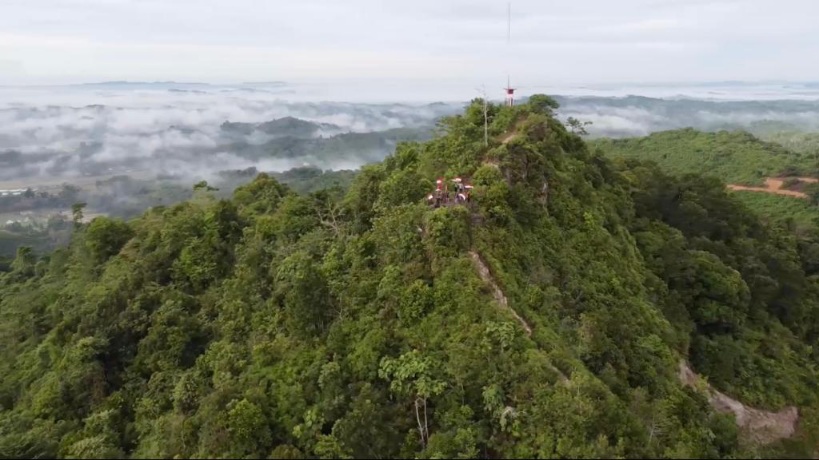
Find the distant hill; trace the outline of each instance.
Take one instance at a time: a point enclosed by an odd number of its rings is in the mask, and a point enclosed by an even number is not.
[[[60,85],[67,88],[88,89],[121,90],[164,90],[180,92],[193,91],[204,91],[215,87],[207,83],[191,82],[157,81],[152,82],[134,81],[107,81],[101,82],[84,83],[72,85]]]
[[[767,142],[745,131],[704,132],[690,129],[659,132],[645,137],[616,139],[596,139],[589,141],[590,146],[598,149],[608,157],[616,160],[631,159],[653,161],[665,172],[678,176],[689,174],[713,177],[726,184],[762,187],[769,177],[790,176],[819,177],[819,153],[817,139],[811,133],[782,133],[765,135]],[[807,199],[757,191],[734,191],[737,198],[765,218],[777,221],[793,220],[801,227],[813,227],[815,219],[819,218],[819,209]],[[764,122],[761,126],[771,126]]]
[[[245,82],[241,83],[242,86],[263,87],[267,87],[272,86],[277,87],[286,86],[289,84],[283,81],[268,81],[266,82]]]
[[[337,125],[326,123],[317,123],[299,119],[294,117],[289,116],[261,123],[248,123],[232,122],[226,121],[221,126],[222,131],[233,134],[251,135],[255,130],[273,136],[287,136],[299,138],[312,138],[320,132],[334,133],[337,134],[345,131],[344,129]]]
[[[817,160],[812,156],[791,151],[775,143],[763,141],[749,133],[740,131],[704,132],[689,128],[677,130],[658,132],[644,137],[617,139],[595,139],[590,141],[590,145],[612,158],[620,157],[654,161],[665,171],[677,175],[689,173],[716,177],[726,182],[747,185],[761,185],[766,177],[785,174],[811,176],[817,171]]]
[[[762,139],[771,142],[779,144],[791,151],[804,154],[810,158],[819,159],[819,132],[805,132],[796,130],[791,125],[782,126],[778,129],[773,128],[760,131],[757,135]]]
[[[688,98],[673,98],[666,99],[638,96],[612,97],[580,96],[556,96],[556,100],[561,104],[561,117],[565,118],[570,116],[585,121],[592,121],[593,125],[587,129],[592,137],[628,137],[648,135],[653,132],[690,128],[706,131],[735,130],[745,130],[757,134],[777,126],[777,130],[784,129],[802,131],[819,131],[819,101],[807,100],[733,101],[716,101]]]

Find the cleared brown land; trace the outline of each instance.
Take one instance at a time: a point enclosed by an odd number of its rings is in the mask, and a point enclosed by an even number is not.
[[[743,191],[752,191],[775,194],[803,198],[807,198],[806,194],[800,191],[783,189],[782,186],[787,178],[766,178],[765,183],[765,187],[760,187],[746,186],[735,184],[728,184],[727,186],[730,190]],[[809,183],[815,183],[819,182],[819,179],[806,177],[798,177],[797,179],[802,182]]]

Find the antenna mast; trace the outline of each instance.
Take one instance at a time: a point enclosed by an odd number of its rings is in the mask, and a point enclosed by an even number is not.
[[[482,88],[484,118],[484,122],[485,146],[489,147],[488,146],[488,107],[485,85],[483,85]]]
[[[507,87],[505,88],[506,92],[506,103],[508,106],[512,106],[514,102],[514,88],[511,87],[511,81],[509,67],[509,56],[507,53]],[[507,52],[508,54],[511,42],[511,0],[508,4],[507,33]]]

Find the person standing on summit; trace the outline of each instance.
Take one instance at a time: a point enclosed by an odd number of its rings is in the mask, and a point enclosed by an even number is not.
[[[444,182],[442,178],[438,178],[436,182],[435,203],[435,208],[440,207],[440,206],[442,202],[444,190],[443,191],[444,183]]]
[[[453,178],[453,182],[455,183],[456,190],[455,191],[456,195],[458,193],[464,192],[463,191],[462,179],[459,177]]]

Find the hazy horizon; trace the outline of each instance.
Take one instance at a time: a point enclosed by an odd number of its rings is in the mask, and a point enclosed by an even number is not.
[[[417,78],[413,79],[368,77],[363,75],[358,77],[328,79],[323,78],[279,79],[272,77],[265,80],[243,79],[212,79],[204,78],[181,80],[170,78],[160,78],[144,79],[136,78],[102,79],[87,78],[83,79],[56,77],[33,79],[27,79],[12,83],[0,83],[0,87],[22,88],[29,87],[45,87],[88,86],[110,84],[163,84],[221,86],[274,86],[308,84],[314,85],[319,84],[357,83],[362,84],[373,82],[391,82],[396,81],[404,83],[413,82],[429,85],[440,84],[446,85],[465,84],[478,79]],[[576,82],[572,85],[565,83],[553,83],[557,86],[572,87],[595,87],[600,88],[624,86],[636,87],[701,86],[716,86],[731,85],[748,86],[778,84],[787,85],[819,85],[819,76],[814,79],[712,79],[642,81],[638,79],[621,81],[604,79]],[[506,75],[496,77],[505,83]],[[531,83],[531,79],[527,79],[527,84]]]
[[[590,0],[580,3],[519,0],[511,1],[511,41],[507,42],[507,0],[450,1],[428,0],[381,2],[373,0],[276,2],[200,0],[5,0],[0,8],[0,84],[54,81],[168,80],[255,81],[325,78],[446,79],[502,85],[510,73],[515,84],[587,85],[594,81],[622,84],[626,82],[769,80],[809,80],[819,78],[819,66],[811,58],[819,49],[814,39],[814,18],[819,16],[819,3],[806,0],[624,0],[617,2]]]
[[[443,79],[438,81],[422,80],[361,78],[357,79],[305,79],[297,81],[270,80],[265,82],[245,82],[223,83],[191,80],[187,81],[161,80],[143,81],[135,79],[54,84],[0,85],[0,106],[27,103],[30,97],[52,100],[42,102],[49,105],[60,104],[60,96],[70,89],[73,95],[83,94],[90,104],[104,104],[111,101],[112,95],[104,91],[187,91],[194,96],[198,91],[253,92],[281,102],[325,102],[398,104],[464,103],[485,93],[490,101],[503,101],[505,81],[493,85],[475,80],[466,82]],[[608,83],[573,85],[525,83],[514,84],[517,98],[539,93],[555,96],[580,97],[590,96],[605,97],[641,96],[662,99],[674,99],[687,98],[703,100],[747,101],[758,100],[819,100],[819,81],[750,81],[709,81],[685,83]]]

